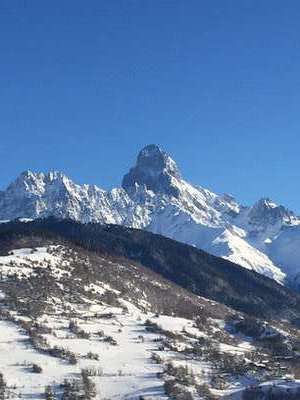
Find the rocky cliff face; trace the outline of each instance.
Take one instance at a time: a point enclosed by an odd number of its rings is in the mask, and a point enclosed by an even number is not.
[[[176,197],[178,197],[180,192],[176,186],[175,181],[182,179],[175,161],[167,154],[156,145],[148,145],[138,155],[136,166],[132,168],[123,178],[122,187],[129,192],[135,191],[136,185],[144,185],[147,189],[152,191],[157,194],[164,194]]]
[[[4,191],[0,193],[0,219],[7,220],[18,218],[31,218],[46,217],[51,215],[61,218],[69,218],[83,222],[94,222],[118,224],[152,231],[197,247],[237,263],[249,269],[253,269],[281,282],[285,281],[287,272],[290,280],[300,272],[300,248],[298,244],[300,240],[300,219],[290,211],[268,199],[262,199],[250,208],[240,205],[231,195],[218,195],[204,188],[192,185],[184,180],[174,160],[156,145],[148,145],[139,153],[136,164],[124,177],[121,188],[105,191],[94,185],[77,185],[61,172],[35,173],[28,171],[23,173]]]

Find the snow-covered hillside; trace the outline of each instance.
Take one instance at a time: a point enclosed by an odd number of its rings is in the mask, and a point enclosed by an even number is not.
[[[299,260],[300,256],[300,219],[290,211],[268,199],[262,199],[249,208],[241,205],[229,195],[218,195],[201,187],[191,185],[183,179],[174,160],[156,145],[148,145],[138,155],[137,164],[123,177],[122,188],[105,191],[93,185],[78,185],[63,174],[58,172],[43,173],[23,172],[5,191],[0,193],[0,219],[7,220],[18,218],[35,218],[53,215],[62,218],[69,218],[84,222],[95,222],[119,224],[152,231],[203,249],[211,253],[228,259],[243,266],[273,278],[279,282],[284,282],[287,276],[292,281],[300,272]]]
[[[78,400],[97,399],[136,400],[140,399],[211,400],[219,399],[242,400],[246,390],[266,390],[270,387],[277,393],[296,395],[299,391],[297,360],[298,331],[277,321],[276,325],[245,316],[213,301],[189,293],[164,279],[125,260],[101,256],[80,248],[29,236],[25,238],[19,237],[0,253],[0,399],[51,399]],[[26,247],[18,248],[21,242]],[[295,378],[287,377],[294,373]]]

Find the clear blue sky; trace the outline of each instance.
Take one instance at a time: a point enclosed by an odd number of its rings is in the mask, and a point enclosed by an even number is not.
[[[249,1],[149,0],[99,1],[55,0],[51,1],[29,0],[0,0],[0,155],[1,159],[0,184],[2,189],[23,170],[46,171],[50,169],[62,170],[79,183],[94,183],[105,188],[119,185],[123,175],[134,162],[138,149],[149,143],[156,143],[172,154],[187,179],[218,192],[230,192],[247,205],[266,194],[300,213],[300,171],[299,164],[300,140],[300,1]]]

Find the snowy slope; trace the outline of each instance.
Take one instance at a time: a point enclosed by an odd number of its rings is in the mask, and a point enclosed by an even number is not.
[[[242,394],[248,384],[257,389],[271,386],[285,394],[290,387],[296,393],[300,386],[300,381],[293,379],[289,382],[284,381],[285,375],[294,371],[293,361],[298,358],[297,352],[290,352],[291,345],[299,339],[299,334],[287,325],[274,326],[264,321],[250,319],[251,324],[260,326],[258,337],[246,336],[235,327],[248,317],[220,304],[185,291],[160,277],[125,260],[110,259],[71,245],[63,245],[39,238],[41,246],[28,246],[34,238],[17,238],[0,257],[0,371],[5,381],[5,399],[93,399],[138,400],[171,399],[202,400],[213,399],[215,394],[220,399],[242,399]],[[276,344],[280,338],[281,351],[287,351],[291,362],[280,362],[264,345],[266,336],[276,336]],[[158,314],[155,303],[158,299],[159,306],[164,299],[164,312]],[[52,392],[52,397],[45,397],[46,387]],[[186,308],[173,308],[175,301]],[[71,385],[75,393],[65,395]],[[83,380],[84,374],[88,376],[88,386]],[[3,388],[0,381],[0,395]],[[27,247],[17,247],[21,243]],[[87,388],[92,389],[87,396]]]
[[[148,145],[140,152],[135,166],[124,176],[121,188],[105,191],[94,185],[78,185],[60,172],[36,173],[28,171],[21,174],[4,192],[0,192],[0,220],[8,220],[18,218],[37,218],[52,215],[62,218],[69,218],[83,222],[95,222],[119,224],[131,227],[146,229],[192,245],[274,278],[280,282],[285,282],[286,273],[291,280],[300,273],[300,247],[298,243],[300,239],[300,219],[290,211],[268,199],[262,199],[250,208],[237,203],[230,195],[218,195],[201,187],[191,185],[183,179],[174,160],[156,145]]]

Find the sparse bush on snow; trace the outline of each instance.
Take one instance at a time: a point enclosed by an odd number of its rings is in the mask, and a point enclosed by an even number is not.
[[[45,392],[44,397],[45,395],[45,400],[54,400],[55,398],[54,392],[53,391],[51,387],[51,385],[50,387],[49,385],[45,387]]]
[[[35,373],[42,373],[42,367],[35,363],[33,363],[32,366],[32,372]]]
[[[6,383],[4,379],[4,377],[2,373],[0,373],[0,400],[5,400],[6,394]]]

